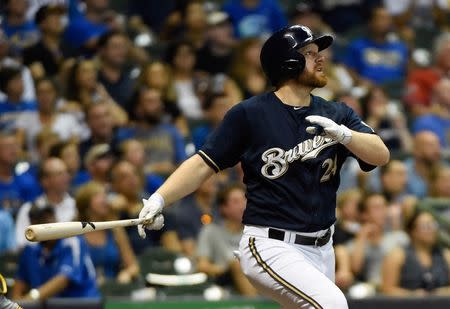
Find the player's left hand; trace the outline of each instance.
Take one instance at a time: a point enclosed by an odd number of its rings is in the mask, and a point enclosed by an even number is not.
[[[338,125],[332,120],[328,118],[321,116],[316,115],[312,115],[305,118],[310,123],[318,125],[324,129],[322,135],[329,137],[345,145],[349,143],[352,138],[352,134],[351,130],[344,125]],[[317,134],[317,128],[313,126],[306,127],[307,132],[311,134]]]

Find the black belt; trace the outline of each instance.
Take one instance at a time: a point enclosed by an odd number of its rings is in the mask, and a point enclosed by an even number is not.
[[[323,246],[328,243],[331,237],[331,229],[329,228],[325,234],[326,235],[324,235],[320,237],[313,237],[296,234],[295,240],[295,244],[311,246]],[[270,238],[279,240],[284,241],[285,232],[284,231],[271,228],[269,228],[268,233],[268,237]]]

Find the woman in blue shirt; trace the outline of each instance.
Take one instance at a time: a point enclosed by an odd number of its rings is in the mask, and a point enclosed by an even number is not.
[[[98,282],[101,283],[106,279],[115,279],[121,283],[128,283],[139,274],[139,267],[136,258],[124,229],[119,227],[118,229],[110,230],[95,231],[84,235],[97,273]],[[76,197],[76,203],[79,214],[79,220],[84,221],[104,221],[113,219],[111,215],[112,211],[108,203],[106,191],[105,187],[101,184],[94,182],[90,182],[80,187]]]

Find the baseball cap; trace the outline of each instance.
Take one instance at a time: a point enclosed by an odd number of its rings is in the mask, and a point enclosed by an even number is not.
[[[66,12],[66,8],[64,6],[58,5],[42,5],[38,10],[35,15],[35,24],[38,25],[43,22],[46,18],[52,14],[57,14],[62,15]]]
[[[109,156],[113,154],[111,148],[108,144],[99,144],[91,147],[87,153],[85,157],[85,163],[88,164],[92,163],[95,160]]]
[[[215,11],[211,13],[210,13],[207,18],[207,22],[209,26],[216,26],[224,23],[230,21],[230,18],[228,14],[222,11]]]

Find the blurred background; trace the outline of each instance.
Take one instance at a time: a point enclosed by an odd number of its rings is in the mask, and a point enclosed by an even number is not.
[[[316,34],[331,33],[337,38],[331,48],[323,51],[327,62],[328,85],[312,93],[350,105],[361,118],[379,134],[391,151],[390,163],[369,173],[360,172],[356,161],[349,158],[342,168],[334,240],[336,252],[336,284],[347,294],[351,308],[392,308],[404,305],[413,308],[449,308],[450,297],[450,0],[320,0],[314,1],[238,0],[210,1],[192,0],[1,0],[0,5],[0,272],[6,281],[2,295],[29,308],[205,308],[279,308],[250,286],[241,272],[238,259],[234,256],[243,226],[240,221],[246,201],[240,166],[221,172],[202,185],[196,192],[166,210],[164,228],[140,239],[135,228],[93,232],[84,236],[34,245],[25,240],[23,232],[28,224],[70,220],[98,221],[138,217],[142,199],[152,194],[181,162],[198,151],[230,107],[249,97],[271,90],[259,63],[259,51],[265,39],[279,28],[293,24],[304,24]]]

